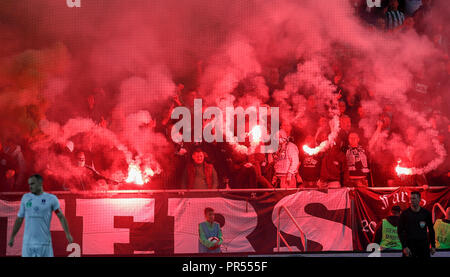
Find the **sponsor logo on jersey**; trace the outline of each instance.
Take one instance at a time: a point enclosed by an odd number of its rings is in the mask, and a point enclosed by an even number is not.
[[[425,227],[426,223],[424,221],[420,221],[419,224],[422,229]]]

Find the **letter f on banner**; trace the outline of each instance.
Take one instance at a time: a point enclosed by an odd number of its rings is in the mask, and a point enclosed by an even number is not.
[[[381,7],[381,0],[367,0],[367,6],[370,8],[377,7]]]
[[[67,7],[71,8],[76,7],[80,8],[81,6],[81,0],[66,0],[67,6]]]

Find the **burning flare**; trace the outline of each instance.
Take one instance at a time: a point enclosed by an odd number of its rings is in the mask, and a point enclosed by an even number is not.
[[[396,172],[398,176],[403,175],[412,175],[413,173],[413,169],[411,168],[402,167],[400,166],[401,160],[400,160],[396,163],[398,163],[395,169]]]
[[[311,156],[314,155],[315,155],[322,151],[323,149],[326,145],[327,141],[323,141],[320,145],[314,148],[311,148],[307,145],[306,144],[302,147],[304,152]]]
[[[150,168],[149,167],[145,168],[143,172],[142,171],[138,165],[130,162],[128,172],[128,176],[125,182],[129,183],[133,183],[139,185],[144,185],[144,184],[149,182],[151,178],[155,175],[155,171]]]
[[[139,185],[143,185],[144,183],[144,181],[142,173],[139,167],[139,166],[136,165],[131,163],[130,165],[129,163],[128,175],[127,180],[126,178],[125,182],[130,183],[134,183]]]
[[[261,126],[257,125],[249,132],[249,135],[251,135],[251,142],[254,143],[260,143],[261,141],[262,133]]]

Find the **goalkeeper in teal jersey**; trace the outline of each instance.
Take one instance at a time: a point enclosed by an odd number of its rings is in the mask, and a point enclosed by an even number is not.
[[[199,224],[199,253],[221,253],[220,247],[223,241],[222,232],[218,223],[214,221],[214,210],[211,208],[205,208],[204,212],[206,221]]]

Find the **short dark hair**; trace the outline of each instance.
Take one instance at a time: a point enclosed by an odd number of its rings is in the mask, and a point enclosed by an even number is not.
[[[43,177],[42,176],[38,174],[33,174],[35,175],[30,176],[30,178],[36,178],[34,179],[38,180],[38,182],[42,183],[43,181]]]
[[[205,215],[210,212],[214,212],[214,210],[212,208],[208,207],[207,206],[204,210],[204,213]]]
[[[199,152],[203,152],[204,153],[203,149],[200,147],[195,147],[193,151],[192,150],[192,154]]]
[[[396,205],[392,207],[391,210],[392,213],[401,213],[401,209],[400,206]]]
[[[413,195],[417,195],[420,199],[421,197],[421,196],[420,192],[416,191],[412,191],[414,192],[411,192],[411,196]]]

